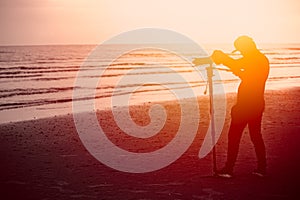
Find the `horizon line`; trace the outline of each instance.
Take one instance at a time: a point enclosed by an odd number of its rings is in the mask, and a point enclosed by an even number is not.
[[[103,43],[97,43],[99,44],[93,43],[45,43],[43,44],[0,44],[0,47],[13,47],[32,46],[94,46],[102,44]],[[300,46],[300,42],[255,42],[259,45],[275,45],[290,44],[294,44],[292,45],[299,44]],[[205,43],[201,43],[201,45],[219,45],[221,44],[226,45],[230,45],[233,43],[229,42],[207,42]],[[140,44],[147,44],[145,43],[113,43],[111,44],[105,44],[108,45],[121,45]],[[179,43],[158,43],[161,44],[185,44],[183,43],[177,42]],[[151,43],[146,43],[149,44],[153,44]],[[152,43],[155,44],[159,44],[157,43]]]

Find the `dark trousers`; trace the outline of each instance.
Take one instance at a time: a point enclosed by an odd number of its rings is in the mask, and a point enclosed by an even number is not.
[[[248,125],[251,140],[254,145],[257,159],[258,163],[258,169],[264,171],[266,170],[266,156],[265,147],[261,132],[261,125],[263,109],[258,110],[260,111],[255,111],[251,113],[247,112],[237,105],[232,108],[231,115],[232,119],[228,135],[228,144],[227,159],[226,166],[227,170],[232,171],[237,158],[239,147],[240,141],[244,128]]]

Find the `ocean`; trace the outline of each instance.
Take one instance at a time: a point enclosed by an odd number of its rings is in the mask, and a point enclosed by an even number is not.
[[[125,95],[130,95],[130,102],[121,101],[113,106],[125,106],[129,104],[140,104],[147,102],[171,100],[175,98],[173,90],[186,90],[186,83],[168,78],[170,74],[174,73],[182,75],[195,94],[187,94],[184,98],[204,95],[204,91],[207,84],[205,67],[194,68],[183,58],[166,51],[154,49],[133,50],[110,63],[106,59],[86,60],[90,52],[94,49],[95,45],[42,45],[40,46],[0,46],[0,123],[4,123],[18,121],[34,119],[72,113],[72,101],[86,101],[85,98],[74,99],[72,95],[74,89],[90,93],[93,99],[93,93],[97,102],[95,109],[110,109],[111,97],[121,97]],[[269,58],[271,68],[266,90],[278,90],[293,87],[298,87],[300,82],[300,44],[265,44],[259,46],[261,50]],[[218,71],[219,76],[214,79],[215,83],[224,85],[224,93],[235,92],[239,83],[237,78],[229,72]],[[89,88],[85,85],[75,87],[75,82],[79,70],[90,72],[86,79],[99,79],[98,86]],[[221,49],[228,53],[233,49],[233,45],[216,44],[203,46],[209,55],[215,49]],[[124,45],[111,44],[102,46],[108,55],[116,49],[124,47]],[[152,77],[162,77],[164,83],[160,84],[154,82],[142,82],[147,75],[147,80]],[[193,58],[199,56],[193,52],[187,52],[183,57]],[[97,77],[95,71],[107,68],[101,77]],[[123,76],[128,76],[130,81],[122,81]],[[90,64],[82,66],[84,62]]]

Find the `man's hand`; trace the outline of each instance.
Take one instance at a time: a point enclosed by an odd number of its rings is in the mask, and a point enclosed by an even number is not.
[[[212,55],[211,57],[214,62],[218,65],[218,64],[222,64],[227,57],[228,57],[225,53],[220,50],[215,50]]]

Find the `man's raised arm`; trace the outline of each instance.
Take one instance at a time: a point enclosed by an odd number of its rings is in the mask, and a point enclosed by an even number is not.
[[[217,66],[218,64],[222,64],[230,69],[235,75],[240,77],[241,79],[244,71],[241,64],[242,60],[241,59],[243,58],[238,59],[234,59],[229,56],[220,50],[215,50],[212,55],[211,57],[215,64],[216,62]]]

